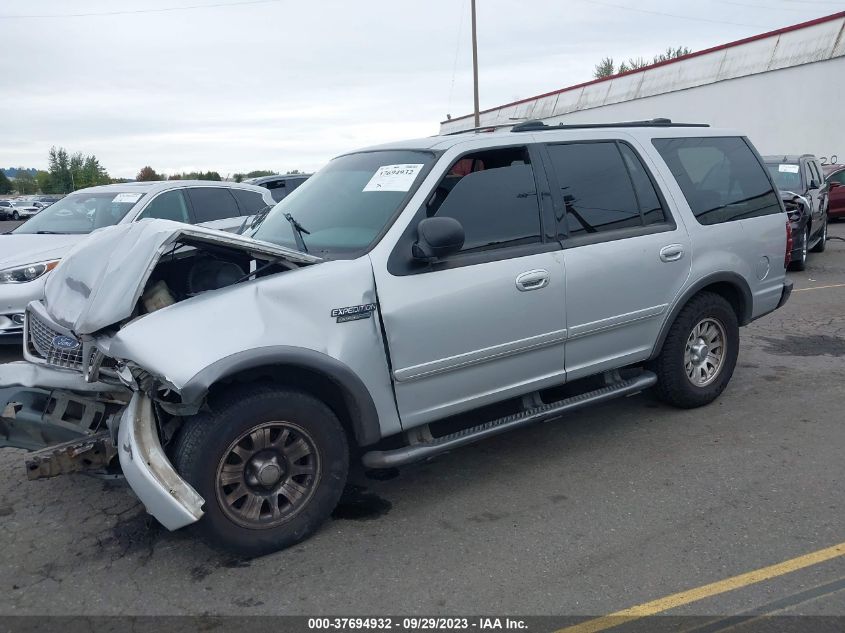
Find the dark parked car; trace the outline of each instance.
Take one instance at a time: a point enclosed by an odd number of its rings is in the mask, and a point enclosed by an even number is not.
[[[262,187],[270,190],[271,195],[276,202],[280,201],[309,178],[311,174],[298,174],[294,175],[276,175],[252,178],[242,181],[245,183]]]
[[[845,217],[845,164],[823,165],[827,184],[829,188],[828,199],[828,217],[831,219],[837,219]]]
[[[787,155],[765,156],[764,161],[775,183],[779,189],[791,222],[793,242],[792,268],[796,270],[804,270],[809,252],[824,252],[827,239],[827,214],[829,185],[825,181],[819,161],[811,153],[802,155]]]

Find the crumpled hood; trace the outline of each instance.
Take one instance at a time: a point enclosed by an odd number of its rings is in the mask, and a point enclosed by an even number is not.
[[[299,263],[317,263],[321,258],[273,244],[222,231],[164,220],[145,220],[138,222],[118,225],[94,232],[75,246],[46,280],[45,303],[50,316],[58,323],[80,335],[89,334],[120,321],[131,315],[149,276],[159,259],[175,242],[216,243],[240,249],[262,259],[280,258]]]
[[[72,234],[68,235],[10,234],[8,235],[0,235],[0,269],[2,269],[62,258],[69,251],[71,247],[87,237],[86,235]]]

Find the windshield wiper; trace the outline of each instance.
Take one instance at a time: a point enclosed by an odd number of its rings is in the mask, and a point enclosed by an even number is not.
[[[303,227],[290,213],[285,213],[284,217],[291,225],[294,230],[294,235],[298,249],[303,252],[308,253],[307,247],[302,236],[303,233],[310,235],[310,232]]]
[[[35,232],[37,233],[35,234],[65,234],[60,232],[48,230],[40,230]]]
[[[243,234],[244,231],[248,222],[252,219],[252,221],[248,228],[254,229],[264,220],[275,205],[266,205],[259,209],[254,215],[246,217],[237,231],[237,234]]]

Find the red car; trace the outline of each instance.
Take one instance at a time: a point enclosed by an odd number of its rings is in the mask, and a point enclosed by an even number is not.
[[[823,168],[826,180],[829,185],[829,196],[828,217],[831,219],[837,219],[845,217],[845,164],[835,164],[833,165],[824,165]]]

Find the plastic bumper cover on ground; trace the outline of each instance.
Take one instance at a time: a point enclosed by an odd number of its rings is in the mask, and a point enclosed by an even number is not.
[[[118,436],[119,458],[123,474],[135,493],[145,506],[147,511],[169,530],[175,530],[198,521],[203,515],[202,507],[205,501],[175,470],[164,453],[157,434],[151,400],[141,392],[135,392],[121,419]]]

